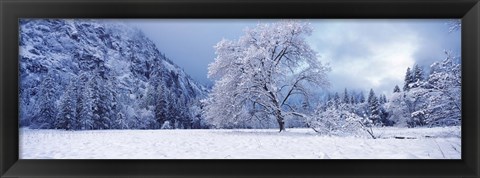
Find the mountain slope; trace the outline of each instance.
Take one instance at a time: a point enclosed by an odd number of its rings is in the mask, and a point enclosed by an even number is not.
[[[154,43],[150,40],[139,30],[120,23],[106,20],[73,20],[51,19],[26,19],[20,21],[19,51],[20,103],[20,117],[21,125],[36,128],[82,129],[155,129],[163,127],[190,128],[200,127],[200,114],[193,112],[198,112],[200,106],[199,99],[206,97],[206,89],[195,81],[157,49]],[[46,115],[40,111],[47,105],[54,106],[52,113]],[[46,81],[54,81],[48,87]]]

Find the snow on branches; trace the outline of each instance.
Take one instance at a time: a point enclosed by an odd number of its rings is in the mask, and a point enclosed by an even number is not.
[[[313,29],[307,24],[292,20],[288,20],[270,24],[260,24],[254,28],[245,30],[245,35],[236,41],[224,40],[220,41],[215,47],[217,56],[214,62],[209,65],[209,77],[217,80],[207,101],[206,118],[220,125],[216,127],[225,127],[229,124],[237,124],[247,119],[256,118],[261,123],[270,123],[272,119],[278,123],[280,131],[285,129],[284,121],[289,112],[295,112],[295,108],[289,101],[295,94],[304,98],[309,98],[309,86],[324,87],[329,85],[326,73],[330,70],[318,60],[316,53],[306,42],[305,36],[310,35]]]
[[[405,84],[408,88],[402,92],[397,92],[392,96],[390,101],[387,105],[388,110],[391,114],[393,120],[400,126],[408,125],[408,127],[425,126],[459,125],[461,121],[461,66],[459,57],[454,57],[451,52],[445,51],[446,56],[443,60],[435,62],[430,66],[430,74],[425,78],[420,78],[413,82],[408,78],[415,78],[407,68]]]

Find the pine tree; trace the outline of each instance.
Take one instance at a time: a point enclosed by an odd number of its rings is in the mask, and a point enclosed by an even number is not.
[[[333,100],[334,102],[335,107],[339,107],[338,106],[340,103],[341,102],[340,97],[338,93],[339,92],[335,92]]]
[[[60,99],[60,110],[57,117],[55,124],[55,128],[57,129],[76,130],[78,126],[77,120],[76,109],[76,104],[77,94],[75,91],[75,87],[73,81],[75,80],[72,80],[62,95]]]
[[[111,113],[114,111],[115,101],[114,94],[112,91],[111,85],[100,75],[96,75],[91,79],[90,85],[92,93],[93,117],[93,123],[94,129],[109,129],[112,125],[112,120],[117,116]]]
[[[156,92],[157,96],[156,99],[154,112],[155,116],[155,119],[159,127],[161,127],[167,119],[168,113],[168,100],[167,96],[169,95],[168,91],[163,83],[161,83],[157,88]]]
[[[396,85],[393,91],[394,93],[398,93],[401,92],[399,87],[400,86]]]
[[[177,104],[178,111],[177,120],[176,118],[178,125],[177,123],[177,128],[180,128],[185,129],[189,127],[190,123],[190,119],[188,115],[188,111],[189,112],[187,105],[186,107],[186,100],[184,95],[180,95],[178,99],[176,104]]]
[[[372,99],[372,104],[370,104],[370,109],[371,115],[370,113],[370,118],[376,126],[377,125],[382,124],[381,119],[381,113],[377,97],[374,97],[373,101]]]
[[[333,97],[331,93],[328,93],[327,96],[327,98],[325,102],[326,102],[326,106],[329,107],[334,105]]]
[[[369,95],[367,100],[368,104],[371,104],[373,99],[376,99],[376,97],[373,89],[372,88],[369,92]]]
[[[79,124],[78,129],[84,130],[88,130],[93,129],[93,107],[92,98],[93,98],[91,89],[89,85],[90,83],[88,73],[83,73],[79,75],[79,79],[77,83],[77,90],[78,92],[76,108],[76,113]]]
[[[403,91],[409,91],[410,87],[409,85],[413,82],[412,74],[411,71],[410,67],[408,67],[405,75],[404,84]]]
[[[39,111],[38,115],[34,118],[33,123],[33,128],[46,129],[50,129],[54,128],[54,126],[55,118],[57,114],[56,112],[57,110],[55,106],[56,97],[56,89],[54,81],[54,75],[52,71],[50,71],[42,82],[39,87],[39,94],[40,96],[38,100],[39,102]]]
[[[92,113],[93,129],[100,129],[104,128],[102,117],[105,111],[104,105],[102,105],[102,100],[100,97],[100,93],[104,91],[100,88],[102,84],[101,81],[98,76],[94,76],[90,82],[89,83],[89,88],[91,88],[92,93],[91,97],[92,103]]]
[[[120,113],[117,113],[116,122],[118,126],[119,129],[129,129],[129,128],[128,124],[127,119],[122,112],[118,112]]]
[[[423,77],[424,79],[423,74],[424,76],[423,70],[422,68],[417,65],[419,64],[415,64],[413,70],[413,75],[412,79],[413,78],[412,82],[416,83],[415,82],[423,81]]]
[[[379,100],[380,104],[384,104],[388,101],[386,101],[386,96],[383,94],[382,93],[379,97]]]
[[[381,94],[377,96],[378,102],[380,105],[383,104],[383,95]]]
[[[156,101],[157,101],[158,94],[156,90],[155,86],[154,86],[150,83],[148,83],[146,88],[146,92],[141,101],[140,102],[140,106],[138,107],[142,108],[149,109],[149,107],[154,106]]]
[[[362,91],[359,96],[359,103],[364,103],[365,101],[365,99],[363,91]]]
[[[343,103],[348,104],[350,99],[348,93],[347,88],[345,88],[344,91],[343,99]]]
[[[382,124],[381,123],[381,115],[379,103],[378,99],[373,90],[374,89],[371,89],[369,95],[368,99],[369,113],[370,111],[369,117],[372,122],[376,125]]]
[[[167,94],[167,99],[169,102],[167,105],[167,120],[168,120],[170,125],[172,128],[176,128],[176,120],[179,116],[179,112],[177,106],[178,100],[174,93],[173,92],[168,95]]]

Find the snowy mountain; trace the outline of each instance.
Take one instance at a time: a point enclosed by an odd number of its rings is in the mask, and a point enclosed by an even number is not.
[[[21,125],[36,128],[83,129],[156,129],[163,127],[168,128],[194,128],[201,127],[200,108],[200,99],[206,97],[207,89],[199,84],[158,50],[154,43],[150,40],[139,30],[120,23],[106,20],[75,20],[53,19],[21,19],[20,24],[19,46],[20,110],[20,117]]]

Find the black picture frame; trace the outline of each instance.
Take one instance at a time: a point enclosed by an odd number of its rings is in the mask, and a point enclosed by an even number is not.
[[[313,0],[286,1],[274,0],[104,0],[0,0],[1,35],[0,40],[0,67],[0,177],[103,177],[107,176],[118,177],[150,176],[157,177],[329,177],[479,177],[479,119],[480,111],[478,103],[480,100],[479,96],[480,22],[480,4],[478,0]],[[18,160],[18,37],[18,18],[462,18],[462,119],[462,160],[457,160]]]

